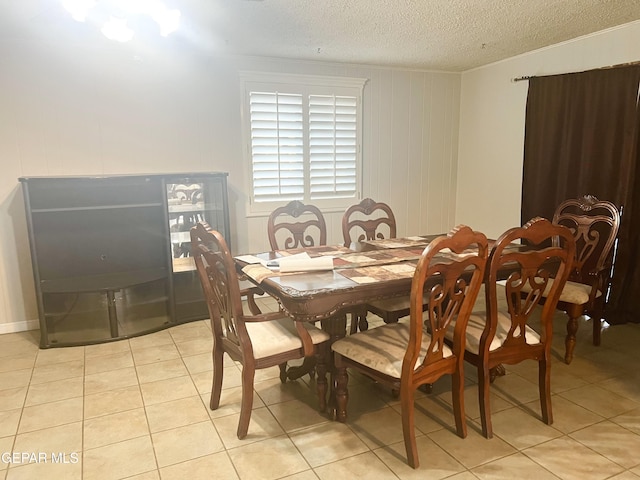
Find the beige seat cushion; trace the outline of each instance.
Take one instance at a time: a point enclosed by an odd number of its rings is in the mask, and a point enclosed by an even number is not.
[[[474,312],[470,317],[466,331],[466,342],[465,349],[475,354],[479,354],[479,347],[480,339],[486,323],[486,319],[485,312]],[[498,323],[495,335],[490,345],[489,350],[491,351],[495,350],[501,346],[507,337],[511,325],[511,321],[508,312],[498,311]],[[526,327],[526,342],[531,345],[540,344],[540,337],[538,333],[527,325]],[[447,332],[447,338],[452,339],[454,330],[450,329]],[[514,333],[516,336],[519,332]]]
[[[498,281],[496,286],[497,290],[498,306],[498,321],[495,335],[489,347],[489,351],[493,351],[500,347],[506,339],[511,326],[511,321],[505,301],[506,295],[504,287],[506,281]],[[482,305],[482,310],[474,311],[470,316],[466,331],[466,342],[465,349],[470,352],[477,355],[479,352],[479,344],[486,322],[486,312],[483,299],[477,298],[475,309]],[[538,333],[527,325],[526,327],[526,342],[531,345],[540,344],[540,337]],[[445,335],[449,340],[453,340],[453,335],[455,323],[453,321]],[[517,336],[519,332],[513,332]]]
[[[589,295],[591,291],[591,286],[571,281],[567,281],[561,293],[559,300],[561,302],[570,303],[580,305],[586,304],[589,300]],[[547,296],[553,284],[553,279],[547,285],[543,294],[543,296]],[[523,287],[523,291],[527,292],[531,290],[528,284]],[[599,289],[596,294],[596,297],[602,296],[602,292]],[[506,285],[506,281],[500,281],[496,283],[503,285]]]
[[[332,346],[332,350],[341,355],[377,371],[395,378],[400,378],[403,360],[409,340],[409,325],[405,323],[396,323],[379,326],[373,329],[351,335],[335,342]],[[422,349],[416,367],[421,364],[426,355],[431,338],[427,332],[423,331]],[[451,349],[445,345],[442,352],[445,358],[452,355]]]
[[[253,347],[254,357],[258,359],[301,348],[302,342],[296,330],[295,323],[291,318],[283,318],[264,322],[247,322],[245,325]],[[310,334],[313,344],[317,344],[329,340],[329,334],[310,323],[305,322],[304,326]]]

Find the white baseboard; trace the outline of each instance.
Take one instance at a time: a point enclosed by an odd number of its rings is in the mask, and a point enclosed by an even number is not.
[[[0,323],[0,334],[16,333],[31,330],[39,330],[39,321],[36,319],[32,320],[22,321],[17,322],[5,323]]]

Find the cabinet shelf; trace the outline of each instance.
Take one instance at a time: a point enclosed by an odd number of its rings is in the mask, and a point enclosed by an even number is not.
[[[190,241],[190,232],[188,231],[184,231],[180,232],[173,232],[170,234],[172,243],[189,243]]]
[[[148,203],[144,204],[115,205],[92,206],[86,207],[77,206],[79,207],[51,208],[46,208],[32,209],[31,213],[41,213],[64,212],[85,211],[108,210],[116,209],[145,208],[153,207],[158,208],[162,207],[162,203]]]
[[[132,286],[146,283],[165,278],[167,277],[167,268],[159,268],[161,269],[121,272],[109,274],[84,276],[60,278],[47,280],[41,280],[40,284],[42,293],[100,292],[113,291]]]
[[[168,210],[170,214],[177,213],[177,214],[186,213],[198,213],[208,211],[212,212],[215,211],[219,212],[223,212],[223,209],[218,206],[212,205],[206,205],[200,204],[196,205],[186,204],[182,204],[178,205],[169,205]]]
[[[173,258],[173,272],[175,273],[195,271],[196,267],[193,257],[184,257],[180,258]]]

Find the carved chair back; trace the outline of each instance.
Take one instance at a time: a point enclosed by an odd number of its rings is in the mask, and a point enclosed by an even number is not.
[[[271,250],[311,247],[321,245],[326,245],[327,235],[325,219],[321,211],[315,205],[306,205],[299,201],[291,201],[287,205],[277,208],[270,214],[267,226]]]
[[[598,200],[595,196],[586,195],[580,198],[567,200],[559,205],[553,217],[553,223],[566,226],[572,231],[576,244],[576,256],[569,280],[594,286],[602,292],[608,279],[613,259],[613,248],[619,228],[620,220],[620,215],[616,206],[612,202]]]
[[[485,286],[487,317],[486,337],[481,340],[480,355],[493,353],[492,342],[498,332],[499,314],[504,313],[510,318],[511,324],[501,344],[501,348],[528,348],[531,344],[527,338],[527,328],[533,320],[539,318],[535,314],[535,307],[544,303],[541,315],[541,343],[545,343],[544,349],[550,349],[551,345],[547,341],[552,335],[552,319],[561,292],[571,270],[575,253],[575,241],[569,229],[555,224],[537,216],[522,227],[513,228],[505,232],[497,241],[490,255],[488,273]],[[543,248],[522,249],[514,249],[513,244],[520,242],[532,246],[543,246]],[[514,269],[505,281],[500,282],[500,272],[508,268]],[[514,350],[514,357],[526,357],[528,354]]]
[[[385,203],[375,202],[372,198],[367,198],[362,200],[359,204],[353,205],[346,210],[342,219],[342,226],[344,246],[349,247],[352,242],[357,242],[365,240],[372,240],[396,237],[396,221],[393,212],[389,206]]]

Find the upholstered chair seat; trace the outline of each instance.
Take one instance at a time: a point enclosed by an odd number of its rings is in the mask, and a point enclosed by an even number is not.
[[[408,342],[409,342],[410,328],[407,323],[395,323],[383,328],[376,328],[362,332],[350,341],[337,342],[332,350],[344,357],[358,362],[385,375],[400,378],[402,371],[402,365]],[[418,368],[426,356],[431,342],[431,337],[425,329],[423,330],[421,350],[414,368]],[[442,349],[442,357],[449,358],[454,352],[444,343]]]
[[[486,322],[486,316],[482,313],[473,313],[470,317],[467,325],[466,334],[466,349],[476,355],[479,351],[480,341]],[[511,319],[508,312],[497,312],[498,319],[496,333],[489,346],[489,351],[494,351],[500,347],[507,338],[511,324]],[[533,328],[526,326],[525,340],[528,345],[540,344],[540,336]],[[454,339],[451,331],[447,333],[447,338]]]
[[[590,285],[571,281],[567,281],[560,295],[559,301],[573,304],[582,305],[587,304],[590,300],[590,295],[592,288]],[[543,294],[544,298],[547,296],[553,285],[553,280],[550,280]],[[595,294],[595,298],[602,296],[602,291],[597,290]],[[522,289],[523,291],[528,293],[531,289],[527,286]]]
[[[280,319],[256,323],[246,322],[246,329],[252,344],[254,359],[260,359],[299,349],[303,346],[302,341],[295,327],[295,323],[289,317],[284,317]],[[314,345],[330,340],[329,334],[309,323],[302,324],[309,334]]]

